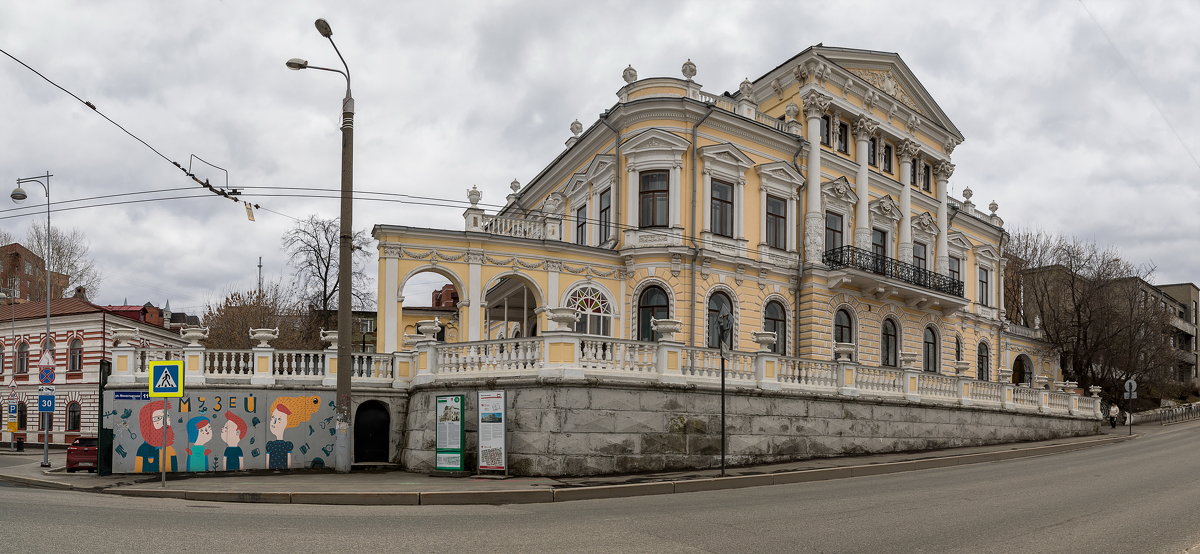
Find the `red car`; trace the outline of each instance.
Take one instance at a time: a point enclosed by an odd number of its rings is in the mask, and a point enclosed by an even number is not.
[[[97,453],[98,439],[94,437],[82,437],[74,440],[72,444],[67,448],[67,461],[66,470],[69,472],[74,472],[79,469],[86,469],[92,472],[97,471]]]

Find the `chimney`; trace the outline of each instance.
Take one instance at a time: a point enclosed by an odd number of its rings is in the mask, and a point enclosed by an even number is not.
[[[78,286],[74,289],[73,298],[80,299],[86,301],[88,300],[86,292],[86,288],[82,286]]]

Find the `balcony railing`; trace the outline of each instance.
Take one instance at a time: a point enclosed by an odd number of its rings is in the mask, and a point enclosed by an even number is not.
[[[829,268],[838,269],[848,267],[880,275],[939,292],[959,297],[964,297],[964,282],[889,257],[851,246],[845,246],[825,251],[823,261]]]

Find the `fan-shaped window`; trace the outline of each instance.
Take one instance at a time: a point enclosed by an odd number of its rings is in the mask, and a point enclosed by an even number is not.
[[[579,312],[580,316],[575,325],[575,331],[580,333],[606,336],[610,335],[613,310],[610,301],[599,289],[589,286],[583,286],[574,290],[568,298],[567,307],[573,308]]]
[[[924,334],[924,351],[923,370],[930,372],[937,372],[939,359],[938,352],[938,340],[936,331],[931,327],[926,327]]]
[[[69,345],[68,372],[81,372],[83,364],[83,342],[78,339],[73,339]]]
[[[892,319],[884,319],[881,330],[881,365],[888,367],[898,367],[898,336],[896,326]]]
[[[670,315],[669,297],[659,286],[649,286],[641,293],[638,300],[638,324],[637,339],[643,341],[654,341],[658,339],[651,326],[651,319],[668,319]]]
[[[21,342],[17,348],[17,362],[16,373],[20,374],[24,374],[28,373],[29,359],[29,345],[25,342]]]
[[[978,346],[977,355],[977,379],[985,381],[990,381],[990,362],[989,349],[986,343],[980,342]]]
[[[711,295],[708,302],[707,317],[708,330],[707,345],[710,348],[719,348],[721,339],[721,329],[720,324],[722,315],[729,314],[730,318],[730,324],[732,325],[732,302],[727,294],[718,291]],[[726,336],[727,340],[732,344],[734,343],[732,336]],[[728,332],[732,333],[732,326]]]
[[[66,431],[80,431],[81,427],[81,408],[79,402],[72,402],[68,404],[67,408]]]
[[[836,312],[834,322],[834,341],[841,343],[853,343],[854,341],[850,313],[844,309],[841,309]]]
[[[766,304],[764,311],[764,330],[768,332],[774,332],[776,336],[776,342],[771,348],[772,352],[780,354],[786,354],[786,317],[784,308],[782,304],[776,301],[771,301]]]

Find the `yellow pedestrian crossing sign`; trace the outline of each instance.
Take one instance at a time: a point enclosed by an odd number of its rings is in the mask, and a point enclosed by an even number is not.
[[[149,362],[149,397],[182,397],[184,387],[183,378],[183,361],[173,360],[171,361],[155,361]]]

